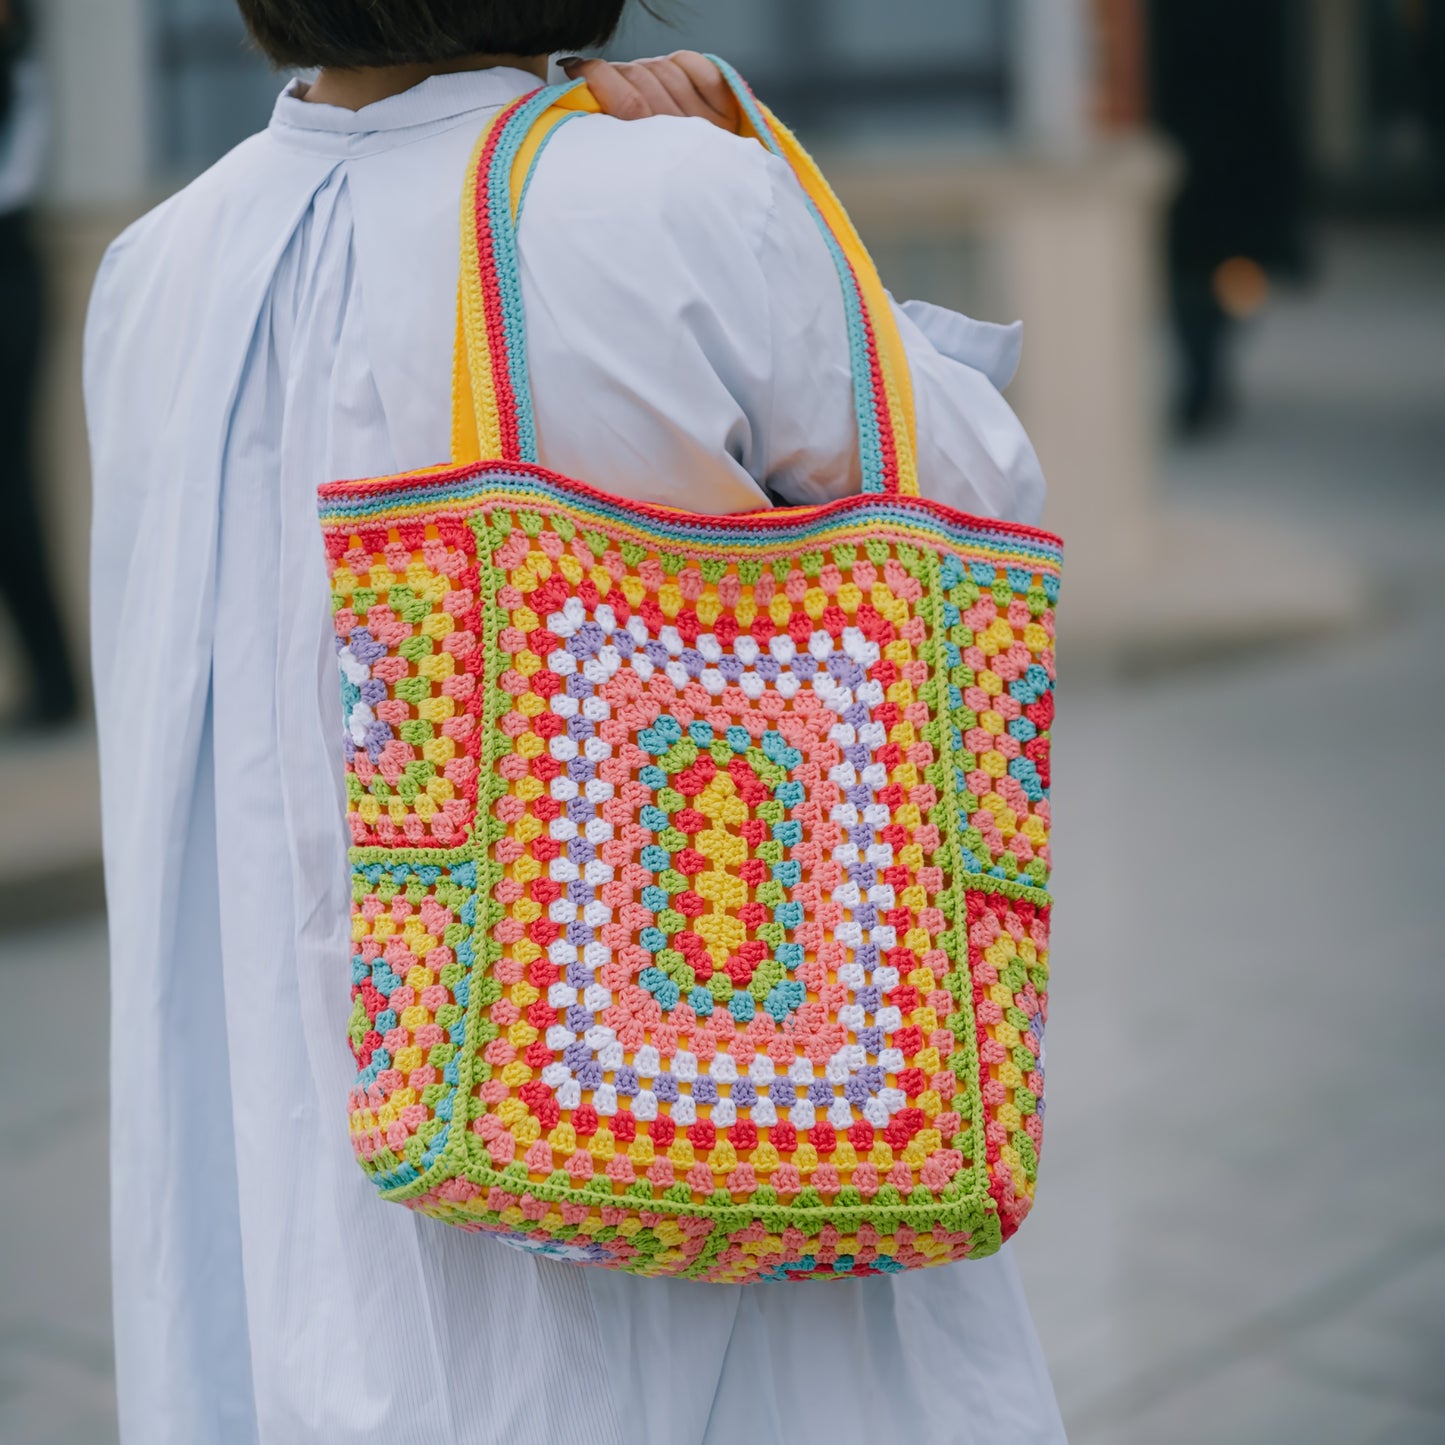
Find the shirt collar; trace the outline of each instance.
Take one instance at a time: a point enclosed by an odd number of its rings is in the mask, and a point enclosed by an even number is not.
[[[500,107],[539,88],[542,83],[535,75],[508,66],[480,70],[451,72],[432,76],[407,90],[356,110],[305,101],[298,94],[306,82],[298,79],[289,83],[276,102],[268,129],[279,138],[307,149],[334,150],[379,149],[416,139],[416,132],[440,129],[460,118]]]

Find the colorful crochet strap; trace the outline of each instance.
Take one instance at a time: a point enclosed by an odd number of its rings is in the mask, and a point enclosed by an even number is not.
[[[481,460],[537,461],[536,435],[527,375],[524,320],[516,248],[516,216],[541,149],[564,121],[599,107],[584,85],[541,89],[500,112],[480,138],[469,171],[462,209],[462,253],[454,375],[453,455],[459,463]],[[745,133],[755,138],[794,169],[831,254],[841,282],[849,332],[864,493],[918,494],[912,396],[906,356],[881,279],[844,210],[798,141],[758,102],[732,67],[717,59],[742,108]]]
[[[455,462],[468,463],[484,460],[536,460],[537,448],[526,362],[525,329],[516,256],[515,221],[540,151],[561,123],[599,107],[585,86],[545,87],[503,109],[482,132],[469,163],[461,210],[461,249],[456,340],[454,349],[452,454]]]

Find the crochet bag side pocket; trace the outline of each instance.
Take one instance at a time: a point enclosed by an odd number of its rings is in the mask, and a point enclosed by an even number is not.
[[[754,137],[794,167],[834,256],[853,343],[863,493],[827,505],[718,517],[631,503],[538,468],[526,372],[514,223],[528,173],[557,126],[596,106],[584,88],[545,88],[502,111],[480,139],[465,190],[453,464],[429,471],[321,488],[341,682],[353,884],[350,1134],[357,1159],[383,1198],[542,1255],[648,1274],[730,1283],[871,1275],[987,1255],[1018,1227],[1033,1199],[1043,1112],[1043,1039],[1048,983],[1049,762],[1060,541],[1035,529],[965,515],[918,496],[908,367],[884,290],[844,211],[796,143],[726,66]]]

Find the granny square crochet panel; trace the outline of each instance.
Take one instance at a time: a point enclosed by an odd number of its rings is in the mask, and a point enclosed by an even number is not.
[[[678,524],[663,548],[616,507],[533,475],[495,473],[428,480],[387,493],[385,509],[336,496],[327,519],[343,697],[354,880],[352,1139],[363,1167],[390,1198],[560,1257],[715,1280],[870,1273],[988,1253],[1019,1224],[1033,1196],[1041,1129],[1047,987],[1049,760],[1057,556],[1025,531],[948,529],[899,507],[860,544],[845,510],[837,542],[818,524],[733,530]]]
[[[1047,533],[963,516],[893,489],[820,507],[720,519],[625,503],[513,458],[321,489],[341,688],[353,877],[350,1135],[358,1161],[385,1198],[547,1256],[638,1272],[730,1283],[870,1275],[988,1254],[1016,1229],[1032,1202],[1041,1140],[1048,985],[1049,758],[1060,547]]]

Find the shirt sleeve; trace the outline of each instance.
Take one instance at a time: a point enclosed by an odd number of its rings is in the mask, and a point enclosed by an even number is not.
[[[786,503],[818,503],[858,492],[861,482],[847,332],[838,276],[830,253],[794,176],[782,162],[770,157],[771,183],[770,213],[762,233],[759,258],[771,332],[772,386],[758,423],[760,482]],[[976,515],[1035,523],[1042,513],[1045,485],[1035,453],[1020,422],[1000,392],[1017,366],[1021,327],[991,326],[926,303],[908,302],[893,309],[911,369],[917,427],[920,489],[927,497]]]

